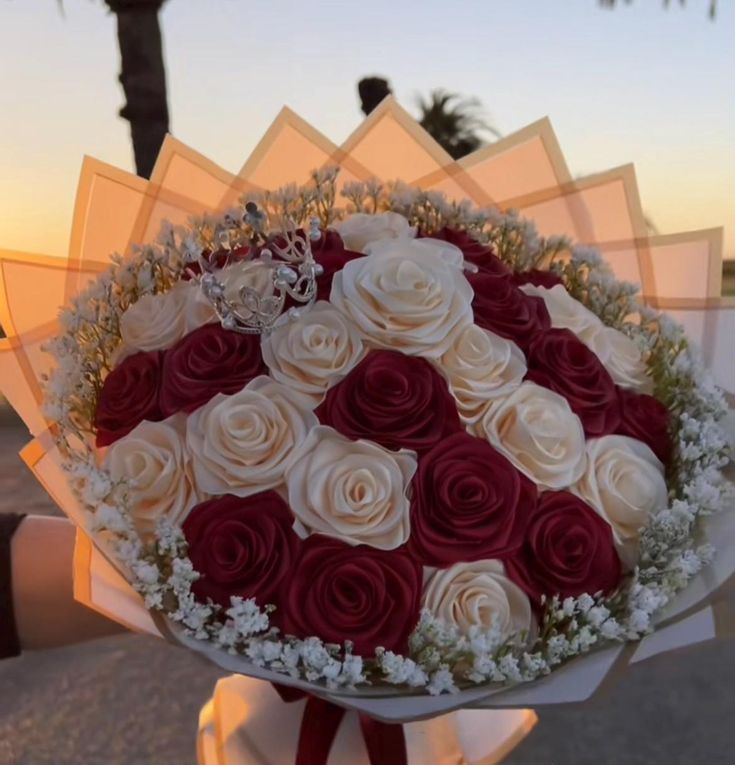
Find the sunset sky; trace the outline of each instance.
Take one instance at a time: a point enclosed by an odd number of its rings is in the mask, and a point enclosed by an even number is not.
[[[717,21],[707,19],[708,0],[692,0],[664,11],[660,0],[639,0],[610,12],[599,8],[597,0],[445,0],[355,2],[271,0],[169,0],[161,15],[168,75],[172,133],[226,168],[236,171],[284,103],[338,143],[361,121],[355,84],[360,77],[371,74],[387,75],[400,102],[415,114],[415,96],[438,86],[482,99],[489,120],[505,135],[543,116],[550,117],[573,173],[580,176],[634,161],[645,211],[663,233],[724,225],[726,257],[735,258],[735,36],[735,2],[720,2]],[[54,0],[6,0],[0,4],[0,247],[61,254],[66,252],[75,187],[84,153],[130,170],[133,164],[127,124],[116,115],[123,102],[114,18],[98,0],[65,0],[63,16]]]

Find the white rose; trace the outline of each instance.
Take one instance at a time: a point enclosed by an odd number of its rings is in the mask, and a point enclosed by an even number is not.
[[[522,384],[505,398],[490,404],[482,418],[475,426],[475,433],[484,437],[523,473],[543,489],[555,490],[568,488],[577,482],[584,472],[586,464],[585,439],[582,423],[572,411],[566,399],[550,390],[527,381]]]
[[[329,427],[317,426],[299,446],[293,463],[286,472],[289,505],[300,522],[294,527],[303,537],[311,533],[320,533],[335,537],[353,545],[365,544],[382,549],[394,549],[407,541],[410,531],[408,488],[417,467],[415,454],[406,452],[391,452],[372,442],[348,439]]]
[[[614,328],[604,326],[600,332],[593,334],[585,344],[596,354],[616,383],[622,387],[649,394],[653,393],[653,380],[648,374],[647,368],[643,354],[634,341],[622,332]]]
[[[580,302],[571,296],[563,285],[556,285],[550,289],[530,284],[525,284],[520,287],[526,293],[543,299],[551,320],[552,327],[571,330],[580,340],[586,344],[590,337],[601,331],[605,326],[600,319]]]
[[[312,411],[312,402],[289,388],[263,375],[251,381],[242,391],[230,396],[219,394],[189,416],[187,424],[186,442],[193,457],[195,482],[200,491],[215,494],[229,493],[242,497],[273,488],[282,483],[285,471],[292,461],[295,448],[304,440],[310,429],[319,423]]]
[[[481,560],[475,562],[454,564],[451,568],[437,570],[429,576],[424,589],[422,605],[435,616],[456,627],[466,636],[474,625],[488,631],[495,623],[504,639],[525,631],[529,636],[535,632],[535,626],[529,599],[519,587],[505,576],[503,564],[497,560]]]
[[[187,334],[206,324],[220,321],[212,305],[204,295],[196,281],[180,281],[167,293],[144,296],[127,310],[121,318],[120,325],[122,342],[113,355],[112,364],[116,366],[129,356],[140,351],[164,350],[174,345]]]
[[[190,459],[183,440],[184,419],[180,414],[161,422],[142,422],[127,435],[111,445],[105,452],[103,465],[115,482],[126,478],[130,483],[131,514],[135,525],[142,535],[147,536],[154,532],[158,520],[165,517],[174,522],[182,522],[187,513],[199,500],[194,488]]]
[[[632,568],[637,560],[639,532],[647,523],[650,516],[668,505],[668,496],[663,465],[648,446],[642,442],[626,436],[612,435],[587,441],[587,468],[580,480],[572,490],[580,496],[602,516],[612,527],[617,549],[623,562]]]
[[[375,346],[402,351],[407,354],[438,358],[449,348],[455,334],[474,320],[471,305],[473,292],[460,267],[450,262],[446,251],[431,240],[379,242],[369,256],[348,262],[333,278],[330,301],[355,324],[366,339]]]
[[[184,289],[186,293],[185,316],[186,329],[187,333],[195,330],[204,325],[212,323],[220,323],[213,306],[210,301],[206,298],[197,281],[191,281],[189,282],[180,282],[181,285],[185,285]]]
[[[240,292],[243,287],[248,287],[254,290],[262,297],[270,297],[275,293],[271,269],[260,261],[239,261],[215,272],[215,277],[224,284],[225,298],[232,303],[242,304]],[[185,324],[187,333],[209,323],[220,322],[212,303],[206,298],[197,280],[179,282],[172,290],[181,290],[185,297]]]
[[[190,284],[186,282],[178,282],[169,292],[153,295],[144,295],[127,309],[120,318],[120,331],[123,345],[126,349],[126,354],[141,351],[163,350],[172,346],[187,333],[187,315],[188,303],[191,296]]]
[[[463,271],[465,264],[464,256],[461,249],[455,245],[443,240],[436,239],[429,237],[424,237],[411,241],[410,248],[414,253],[429,252],[442,258],[447,264],[452,265]],[[390,240],[379,240],[366,246],[365,250],[366,254],[380,256],[384,254],[390,256],[399,251],[400,244]]]
[[[506,395],[520,385],[527,371],[526,360],[517,344],[471,323],[456,335],[451,346],[442,357],[439,365],[440,369],[449,381],[450,389],[456,400],[461,418],[466,425],[474,424],[481,416],[488,402]]]
[[[412,239],[416,233],[416,229],[410,226],[406,218],[395,212],[385,212],[373,215],[360,213],[351,215],[342,221],[336,223],[334,227],[341,237],[347,249],[360,252],[364,251],[365,246],[375,241],[386,239]]]
[[[263,297],[271,297],[275,292],[273,276],[273,270],[261,260],[241,260],[215,272],[215,276],[224,286],[225,298],[231,302],[236,303],[241,303],[240,291],[244,288],[252,289],[259,295]]]
[[[328,302],[319,301],[311,308],[303,312],[300,317],[279,327],[261,340],[263,358],[273,378],[306,394],[320,397],[327,389],[345,376],[364,356],[363,344],[359,333],[349,320]]]
[[[640,392],[651,393],[653,388],[652,380],[648,375],[642,352],[630,338],[620,331],[606,325],[594,314],[581,303],[570,295],[562,285],[556,285],[550,289],[527,284],[520,287],[528,294],[541,297],[544,301],[550,316],[553,327],[569,329],[591,350],[595,353],[617,384]]]

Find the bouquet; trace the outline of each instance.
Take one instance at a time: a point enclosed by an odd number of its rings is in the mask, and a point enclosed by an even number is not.
[[[174,141],[167,141],[149,187],[91,162],[83,176],[71,260],[62,264],[26,258],[1,318],[9,332],[2,387],[38,438],[25,458],[79,527],[78,596],[112,616],[186,646],[234,672],[261,678],[382,720],[405,721],[470,705],[512,706],[565,699],[565,676],[584,699],[617,662],[707,637],[691,615],[733,571],[733,517],[728,508],[726,402],[678,323],[662,313],[661,256],[681,242],[641,238],[629,171],[622,173],[624,207],[615,199],[621,175],[570,183],[545,121],[458,164],[449,161],[393,102],[386,102],[337,153],[285,111],[238,177],[229,177]],[[731,361],[714,351],[713,330],[732,318],[727,305],[711,300],[712,277],[701,294],[674,295],[703,343],[721,384],[732,390]],[[57,320],[38,320],[61,284],[66,303]],[[37,290],[32,307],[14,295],[21,288]],[[626,271],[637,271],[644,288],[619,279]],[[38,283],[39,266],[59,277]],[[399,748],[390,726],[378,733]],[[620,237],[613,219],[626,209]],[[673,624],[648,638],[657,623]]]

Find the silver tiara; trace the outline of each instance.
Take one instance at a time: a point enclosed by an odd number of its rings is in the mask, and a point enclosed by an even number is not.
[[[278,327],[299,317],[302,311],[314,303],[317,292],[317,279],[323,272],[323,267],[314,260],[310,242],[321,238],[319,218],[311,218],[308,234],[294,228],[288,228],[269,240],[267,245],[260,247],[252,246],[246,258],[238,257],[224,247],[219,254],[224,253],[224,266],[215,264],[201,252],[196,256],[201,272],[196,276],[203,294],[211,304],[223,328],[245,334],[266,334]],[[256,263],[268,270],[271,289],[261,292],[251,286],[242,285],[233,296],[227,281],[237,274],[227,266],[235,263]],[[265,215],[249,202],[245,218],[248,223],[262,223]],[[292,304],[286,309],[287,302]]]

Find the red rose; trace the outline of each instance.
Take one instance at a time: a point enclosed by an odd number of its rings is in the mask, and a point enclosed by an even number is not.
[[[317,300],[328,300],[334,275],[343,268],[346,263],[356,258],[364,257],[364,254],[346,249],[340,236],[335,230],[329,229],[323,232],[319,240],[311,242],[312,253],[316,262],[323,267],[323,272],[317,279]]]
[[[466,275],[475,293],[472,303],[475,323],[481,327],[513,341],[525,351],[534,336],[551,326],[551,321],[543,299],[538,297],[527,295],[512,283],[510,277],[496,276],[484,273]]]
[[[421,237],[428,237],[447,242],[457,247],[462,251],[465,260],[477,266],[480,272],[492,275],[509,275],[512,271],[493,252],[491,248],[479,242],[469,235],[466,231],[445,227],[440,230],[432,233],[420,234]]]
[[[513,283],[518,286],[529,284],[550,289],[558,285],[563,285],[563,279],[552,271],[534,269],[527,271],[513,273],[512,278]]]
[[[105,379],[97,404],[94,424],[97,431],[96,446],[101,447],[109,445],[126,435],[144,420],[158,421],[164,418],[159,405],[159,393],[163,353],[157,352],[140,352],[127,357]]]
[[[408,548],[412,555],[423,564],[443,567],[456,563],[507,556],[521,546],[528,518],[536,503],[537,493],[535,485],[520,474],[510,462],[485,441],[465,433],[457,433],[442,441],[419,461],[418,471],[412,483],[411,516],[411,532]]]
[[[349,438],[372,440],[390,449],[409,449],[419,452],[426,452],[448,435],[462,429],[456,405],[445,380],[428,361],[393,351],[372,351],[340,382],[329,390],[316,413],[322,423],[330,426]]]
[[[195,570],[202,575],[192,586],[193,593],[203,602],[208,598],[226,608],[230,606],[230,597],[254,598],[261,607],[271,603],[279,607],[270,620],[280,625],[283,615],[280,605],[283,598],[282,591],[301,543],[292,528],[293,516],[287,504],[276,492],[268,491],[242,498],[225,495],[201,503],[190,512],[183,525],[183,531],[188,543],[189,555]]]
[[[584,593],[611,592],[618,586],[621,576],[621,563],[615,550],[611,526],[582,500],[568,491],[542,493],[527,527],[525,543],[519,552],[504,562],[509,575],[538,605],[542,596],[576,597]]]
[[[637,439],[648,445],[664,465],[668,465],[672,457],[673,443],[669,430],[671,416],[669,411],[664,404],[651,395],[637,393],[621,388],[619,392],[622,412],[622,419],[615,433]]]
[[[597,437],[614,433],[620,424],[621,410],[617,386],[597,356],[589,349],[568,329],[552,329],[538,335],[530,344],[527,354],[528,373],[526,379],[548,388],[563,396],[580,419],[587,437]]]
[[[161,409],[165,417],[180,411],[191,412],[219,393],[231,394],[240,391],[246,384],[259,375],[268,373],[262,358],[259,335],[244,334],[222,328],[221,324],[208,324],[188,334],[166,353],[163,363],[163,373],[160,396]]]
[[[354,643],[354,653],[364,656],[373,656],[377,647],[405,653],[409,636],[418,622],[422,581],[422,568],[402,551],[386,551],[363,545],[353,546],[322,535],[312,535],[303,543],[301,553],[293,572],[285,608],[284,632],[299,637],[317,636],[326,642],[339,643],[349,640]]]

